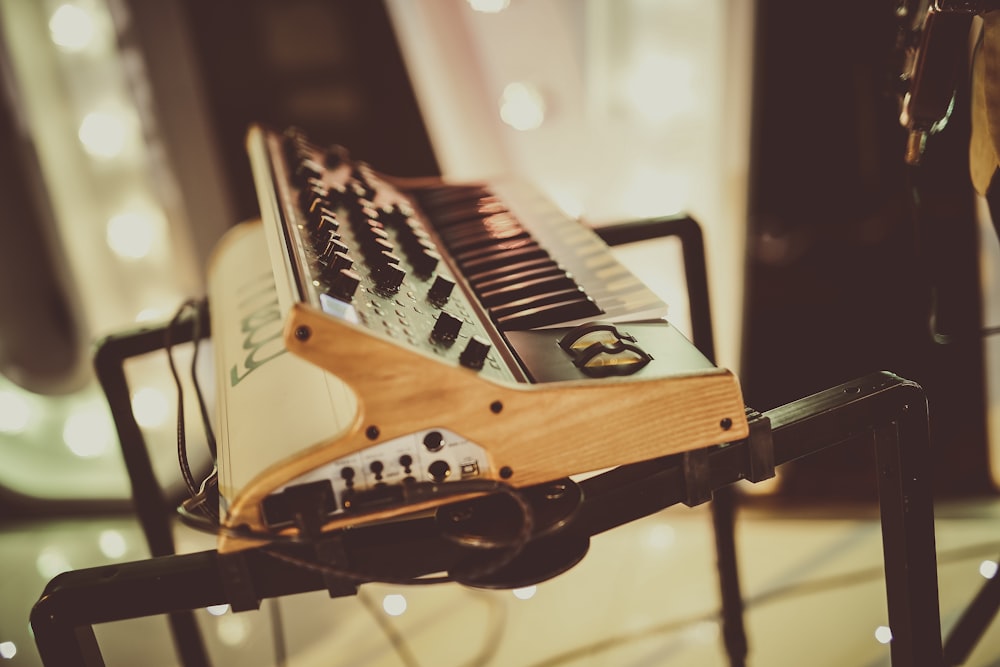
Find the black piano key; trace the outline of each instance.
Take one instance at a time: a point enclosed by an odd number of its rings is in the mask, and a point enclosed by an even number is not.
[[[559,275],[564,276],[568,275],[560,265],[548,262],[541,266],[536,268],[508,273],[502,276],[489,280],[480,281],[474,284],[477,293],[485,293],[489,291],[539,278]]]
[[[496,318],[497,325],[502,329],[510,331],[531,329],[553,325],[601,315],[603,312],[590,297],[584,297],[574,301],[555,303],[541,306],[507,316]]]
[[[572,302],[587,296],[579,286],[574,287],[526,297],[514,301],[491,307],[487,309],[491,316],[495,319],[511,316],[545,305],[551,304]]]
[[[502,202],[493,197],[476,199],[472,201],[451,206],[440,209],[431,209],[430,213],[435,223],[435,227],[441,230],[449,229],[472,222],[478,221],[491,216],[499,215],[510,216],[509,212]]]
[[[524,261],[516,262],[496,268],[476,272],[470,271],[465,271],[467,280],[475,287],[483,283],[502,278],[510,274],[539,268],[548,267],[559,266],[554,260],[549,257],[543,257]]]
[[[521,228],[513,228],[500,232],[481,232],[464,236],[459,240],[446,244],[453,254],[457,254],[471,250],[488,246],[497,242],[523,238],[527,240],[531,236]]]
[[[493,193],[483,186],[448,186],[446,187],[421,190],[415,193],[424,210],[442,210],[452,206],[468,205],[481,199],[493,197]]]
[[[536,242],[530,238],[521,238],[501,241],[500,241],[489,246],[477,248],[460,253],[452,253],[458,263],[464,267],[472,262],[499,254],[508,254],[515,251],[533,248],[540,248]]]
[[[580,288],[571,277],[563,275],[538,278],[480,293],[480,300],[488,307],[509,303],[533,296],[569,289]]]
[[[548,252],[536,245],[529,246],[501,252],[471,260],[462,263],[463,272],[471,274],[497,268],[513,263],[534,259],[549,258]]]
[[[493,216],[487,219],[477,218],[446,228],[439,230],[442,240],[449,245],[457,244],[470,237],[477,237],[483,235],[497,235],[505,233],[524,231],[523,226],[515,218],[504,216]]]

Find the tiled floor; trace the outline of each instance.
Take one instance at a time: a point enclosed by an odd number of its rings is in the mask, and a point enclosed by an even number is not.
[[[199,610],[199,619],[216,665],[273,665],[283,649],[289,667],[337,666],[472,666],[579,667],[726,666],[715,614],[718,604],[711,522],[706,508],[675,507],[596,537],[586,558],[572,570],[531,590],[486,592],[449,585],[423,588],[367,585],[358,597],[331,600],[321,592],[264,602],[260,611],[239,613]],[[740,510],[738,540],[752,666],[873,667],[889,664],[889,647],[876,639],[876,629],[887,624],[881,566],[881,539],[876,507],[843,505],[792,508],[749,499]],[[48,579],[61,570],[143,557],[143,545],[135,523],[125,518],[24,523],[4,529],[0,541],[0,653],[11,666],[40,665],[28,624],[28,612]],[[1000,500],[940,503],[936,513],[942,623],[946,634],[984,580],[980,564],[1000,556]],[[109,665],[176,665],[163,618],[148,618],[99,626],[97,635]],[[966,664],[975,667],[1000,666],[1000,625],[991,627]],[[181,527],[178,532],[183,551],[210,547],[209,539]]]

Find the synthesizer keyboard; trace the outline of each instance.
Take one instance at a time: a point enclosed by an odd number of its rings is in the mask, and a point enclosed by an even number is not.
[[[301,532],[302,506],[320,508],[311,530],[328,530],[427,509],[454,499],[452,483],[483,479],[520,487],[746,437],[747,428],[738,380],[709,362],[665,319],[666,305],[626,269],[595,234],[516,181],[452,185],[436,179],[392,179],[353,159],[343,147],[319,147],[299,131],[277,132],[255,125],[248,135],[248,150],[261,209],[260,229],[221,244],[210,272],[213,330],[221,359],[223,422],[235,427],[237,414],[287,422],[260,444],[246,443],[267,428],[243,425],[240,437],[220,439],[220,482],[225,525],[249,528],[254,535]],[[275,347],[247,363],[247,330],[248,263],[259,273],[265,253],[274,308],[255,320],[283,326],[281,336],[256,336]],[[281,396],[281,412],[250,406],[239,392]],[[223,551],[254,545],[256,541],[228,536],[219,544]],[[287,442],[273,442],[276,432],[287,433]]]

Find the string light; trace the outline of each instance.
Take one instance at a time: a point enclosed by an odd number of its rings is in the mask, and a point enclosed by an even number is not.
[[[532,585],[525,587],[513,589],[512,593],[517,599],[524,600],[532,599],[537,591],[537,586]]]
[[[79,126],[78,137],[87,153],[99,159],[109,159],[117,157],[124,153],[129,138],[130,124],[124,113],[112,111],[94,111],[86,115]]]
[[[159,217],[148,211],[127,211],[114,216],[107,222],[106,239],[109,246],[120,257],[131,260],[142,259],[148,257],[161,239],[162,222]]]
[[[100,533],[98,542],[101,552],[107,557],[113,559],[121,558],[127,552],[127,544],[124,536],[119,530],[105,530]]]
[[[169,411],[169,405],[166,397],[161,390],[151,387],[145,387],[133,393],[131,401],[133,412],[138,425],[145,428],[156,428],[166,423]]]
[[[104,454],[111,448],[114,438],[114,433],[108,415],[95,404],[89,402],[75,408],[66,421],[63,430],[63,441],[72,453],[82,458],[93,458]]]
[[[78,6],[64,3],[53,12],[48,25],[52,41],[59,47],[70,52],[76,52],[84,50],[92,43],[96,34],[96,24],[90,13]]]
[[[500,117],[507,124],[517,130],[526,131],[539,128],[544,123],[546,107],[544,98],[539,90],[533,85],[520,82],[509,83],[504,89],[500,101]]]
[[[17,653],[16,645],[10,641],[0,642],[0,658],[9,660],[14,658]]]
[[[206,610],[210,615],[215,616],[222,616],[226,614],[229,610],[230,606],[227,604],[221,604],[219,605],[213,605],[206,608]]]
[[[384,597],[382,605],[384,612],[391,616],[399,616],[406,612],[407,606],[407,602],[405,596],[398,594],[389,594]]]
[[[31,407],[25,397],[19,393],[12,391],[1,391],[0,396],[0,432],[13,435],[25,432],[31,420]]]
[[[486,13],[498,13],[508,8],[511,0],[468,0],[469,6],[475,11]]]

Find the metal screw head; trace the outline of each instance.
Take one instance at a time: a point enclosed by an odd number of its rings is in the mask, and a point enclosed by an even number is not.
[[[311,329],[307,326],[300,326],[296,328],[294,334],[296,339],[302,341],[307,341],[311,336]]]
[[[731,418],[725,417],[720,422],[720,427],[724,430],[728,430],[732,427],[733,423]]]
[[[366,428],[366,437],[371,440],[375,440],[379,438],[380,432],[379,428],[375,425],[372,425]]]

